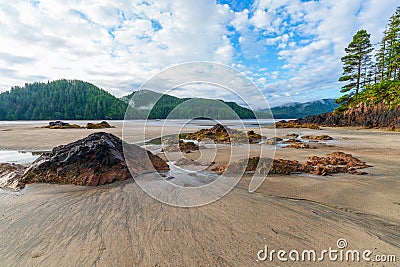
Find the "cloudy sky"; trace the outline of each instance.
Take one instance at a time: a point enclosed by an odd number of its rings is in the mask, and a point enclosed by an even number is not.
[[[210,61],[225,64],[243,72],[258,85],[272,106],[289,102],[301,102],[339,96],[340,85],[337,81],[341,73],[340,58],[352,36],[358,29],[365,29],[372,34],[372,43],[378,42],[390,16],[394,13],[399,0],[256,0],[252,1],[204,0],[122,0],[118,1],[104,0],[0,0],[0,90],[4,91],[15,85],[22,85],[27,82],[54,80],[62,78],[87,80],[119,97],[134,90],[147,79],[165,68],[190,61]],[[202,92],[195,92],[198,97]]]

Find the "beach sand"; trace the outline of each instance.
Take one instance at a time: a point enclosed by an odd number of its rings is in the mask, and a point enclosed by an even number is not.
[[[245,176],[232,192],[217,202],[197,208],[179,208],[160,203],[147,195],[131,180],[94,188],[62,185],[33,184],[18,192],[0,191],[0,266],[317,266],[398,266],[400,259],[400,133],[379,130],[350,128],[325,128],[320,131],[305,129],[278,129],[277,136],[284,136],[289,133],[310,134],[327,134],[335,138],[319,149],[300,150],[280,148],[276,150],[276,158],[295,159],[304,162],[309,155],[323,156],[334,151],[341,151],[352,154],[373,166],[365,170],[370,174],[363,176],[342,174],[324,177],[309,175],[271,175],[255,193],[248,193],[249,176]],[[348,249],[371,250],[373,255],[382,254],[396,255],[398,263],[354,263],[326,260],[322,262],[280,262],[275,258],[273,262],[257,262],[257,253],[266,246],[270,249],[298,250],[313,249],[317,251],[332,248],[337,250],[336,241],[341,238],[347,239]],[[95,131],[82,129],[58,130],[35,128],[40,125],[14,125],[0,125],[0,148],[5,149],[21,149],[48,150],[55,146],[77,140]],[[103,130],[121,136],[122,123],[115,128]],[[148,136],[157,137],[161,128],[156,126],[149,131]],[[223,164],[226,159],[223,155],[215,159],[216,164]],[[177,130],[172,127],[164,133],[173,133]]]

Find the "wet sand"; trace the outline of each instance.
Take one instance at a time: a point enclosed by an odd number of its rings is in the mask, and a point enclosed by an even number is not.
[[[336,240],[344,237],[348,243],[348,249],[371,250],[375,254],[396,254],[398,263],[369,263],[317,262],[318,266],[397,266],[400,259],[400,145],[400,133],[352,128],[326,128],[321,131],[302,129],[278,129],[278,137],[288,133],[311,134],[327,134],[335,138],[320,149],[277,149],[276,157],[304,161],[308,155],[324,155],[335,150],[349,153],[374,166],[365,170],[370,174],[363,176],[343,174],[325,177],[319,177],[310,175],[270,176],[255,193],[248,193],[249,176],[244,177],[234,190],[217,202],[198,208],[176,208],[161,203],[147,196],[132,180],[95,188],[38,184],[31,185],[19,192],[0,192],[0,257],[2,266],[213,266],[315,266],[317,263],[297,262],[257,262],[257,252],[267,246],[271,249],[299,250],[308,249],[322,250],[336,247]],[[87,136],[93,130],[52,130],[35,128],[31,125],[0,126],[0,146],[9,149],[28,149],[43,150]],[[121,137],[121,124],[114,129],[105,129]],[[226,160],[222,155],[215,159],[216,164],[222,164]],[[160,130],[155,126],[150,134],[156,137]],[[170,128],[166,131],[172,133],[177,129]],[[1,131],[5,127],[11,131]]]

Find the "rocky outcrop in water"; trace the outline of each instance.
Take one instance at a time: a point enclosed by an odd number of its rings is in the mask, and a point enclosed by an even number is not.
[[[131,178],[131,175],[139,175],[145,172],[154,170],[161,171],[165,171],[170,170],[168,166],[162,159],[148,151],[136,145],[126,145],[125,155],[123,148],[122,140],[110,133],[98,132],[100,133],[94,133],[85,138],[69,144],[56,147],[50,152],[42,154],[25,172],[19,181],[21,185],[29,183],[46,183],[69,184],[93,186],[102,185]],[[129,172],[127,163],[129,163],[130,170]]]
[[[379,128],[400,129],[400,109],[399,107],[392,109],[387,105],[383,103],[381,103],[374,105],[366,105],[365,103],[361,103],[354,107],[350,108],[343,112],[336,112],[326,113],[318,115],[306,117],[305,119],[299,119],[292,122],[296,124],[314,124],[326,126],[356,126],[370,128]]]

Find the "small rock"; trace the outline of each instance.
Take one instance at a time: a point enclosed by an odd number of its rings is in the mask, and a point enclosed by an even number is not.
[[[321,135],[317,136],[311,135],[309,136],[302,136],[302,139],[317,140],[333,140],[333,138],[327,135]]]
[[[111,126],[108,122],[104,121],[103,121],[99,123],[87,123],[86,128],[89,129],[96,129],[111,128],[115,128],[115,126]]]
[[[79,129],[84,128],[76,124],[71,124],[60,121],[55,121],[53,122],[49,122],[49,124],[48,126],[44,126],[41,128],[58,129]]]
[[[297,138],[299,137],[299,135],[295,133],[293,133],[285,135],[288,137]]]
[[[284,147],[284,148],[288,148],[303,149],[316,149],[316,147],[309,144],[308,143],[296,142]]]
[[[265,141],[265,144],[271,145],[275,145],[279,142],[283,141],[283,139],[278,137],[272,137]]]

